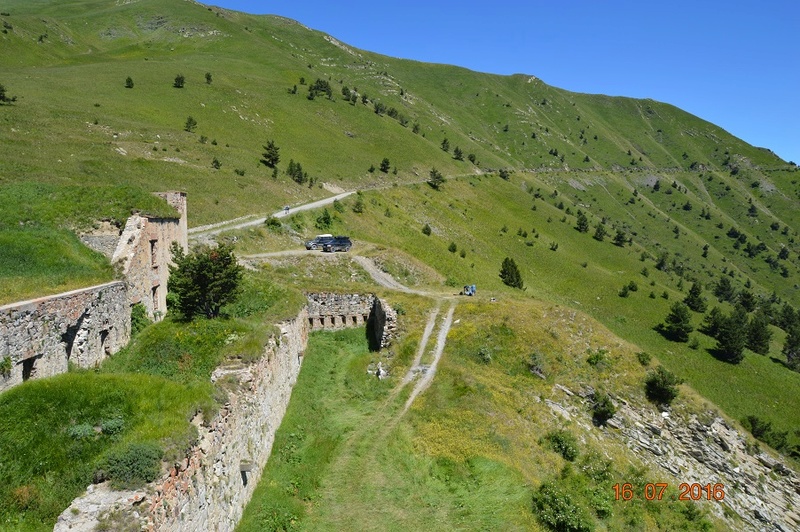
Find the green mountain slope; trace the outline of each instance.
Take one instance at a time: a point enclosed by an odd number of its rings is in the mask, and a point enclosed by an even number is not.
[[[784,308],[798,308],[800,196],[797,167],[669,104],[647,100],[572,93],[548,85],[530,75],[498,76],[459,68],[391,58],[356,49],[288,19],[237,13],[186,1],[0,1],[0,82],[16,100],[0,107],[0,304],[106,280],[115,274],[104,259],[82,247],[73,233],[104,219],[120,224],[134,209],[163,215],[169,211],[151,192],[177,188],[189,193],[189,221],[192,226],[266,212],[327,196],[336,188],[364,191],[329,208],[330,226],[319,212],[297,213],[281,224],[230,233],[240,254],[295,248],[304,237],[321,231],[352,235],[356,251],[373,257],[401,282],[437,292],[456,292],[465,284],[478,284],[478,300],[469,315],[475,331],[501,325],[486,309],[501,308],[514,319],[518,341],[497,346],[497,361],[514,352],[513,372],[523,372],[528,343],[549,350],[541,354],[554,365],[571,326],[530,326],[547,304],[584,312],[633,346],[650,353],[733,419],[754,415],[787,435],[783,453],[798,455],[800,374],[786,368]],[[733,304],[712,295],[724,278],[733,293],[769,314],[772,339],[764,356],[748,350],[738,366],[721,360],[714,339],[699,331],[705,314],[693,311],[691,342],[671,342],[655,328],[698,281],[709,306],[730,312]],[[455,434],[462,425],[457,407],[445,417],[438,406],[453,407],[462,392],[460,381],[489,379],[488,388],[514,387],[516,376],[494,369],[472,376],[462,374],[465,361],[478,368],[470,334],[462,334],[445,351],[445,380],[436,381],[428,405],[413,422],[420,435],[438,444],[434,471],[468,483],[469,472],[449,462],[457,448],[433,429],[448,416]],[[496,494],[515,493],[521,506],[529,503],[531,486],[558,472],[552,458],[544,475],[529,471],[519,449],[528,450],[526,435],[488,434],[495,453],[490,464],[473,462],[481,482],[499,478]],[[309,259],[266,268],[280,286],[336,290],[355,279],[362,290],[369,276],[348,263],[318,263]],[[639,397],[643,370],[627,355],[612,392]],[[505,257],[515,259],[527,289],[521,293],[504,286],[497,274]],[[577,357],[574,370],[555,373],[575,385],[598,377]],[[483,500],[446,496],[453,516],[467,503],[466,525]],[[281,148],[277,172],[260,162],[268,140]],[[425,184],[433,167],[448,177],[439,191]],[[507,467],[521,474],[523,487],[507,485]],[[288,176],[289,162],[302,164],[301,184]],[[412,487],[417,481],[409,469],[392,472]],[[428,491],[441,495],[452,486],[437,481]],[[588,232],[577,231],[579,214],[587,216]],[[492,391],[487,397],[499,405],[506,394]],[[591,238],[599,224],[609,234],[603,239]],[[508,406],[502,413],[513,424],[515,410]],[[408,299],[408,315],[423,315]],[[363,366],[355,363],[347,371],[363,374]],[[489,527],[498,516],[480,514]],[[413,324],[405,345],[415,342]],[[173,87],[179,74],[185,85]]]

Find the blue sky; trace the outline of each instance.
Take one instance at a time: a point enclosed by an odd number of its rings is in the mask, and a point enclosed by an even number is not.
[[[249,13],[282,15],[324,32],[350,45],[389,56],[456,65],[479,71],[501,74],[521,73],[534,75],[549,84],[569,91],[647,98],[670,103],[715,124],[751,144],[771,149],[784,159],[800,163],[800,2],[795,0],[665,1],[592,0],[508,1],[441,0],[437,2],[342,0],[298,0],[291,2],[259,2],[236,0],[218,0],[213,4]]]

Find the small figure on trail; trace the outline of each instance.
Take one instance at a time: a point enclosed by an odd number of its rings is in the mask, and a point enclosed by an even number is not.
[[[287,204],[284,208],[284,214],[287,215],[289,214],[290,208]]]

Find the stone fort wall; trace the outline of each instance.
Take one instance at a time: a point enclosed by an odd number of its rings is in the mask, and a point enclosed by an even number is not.
[[[373,294],[340,294],[325,292],[321,293],[307,293],[309,326],[312,331],[319,330],[333,330],[345,328],[367,326],[367,335],[371,349],[378,350],[389,345],[396,332],[397,322],[397,315],[390,305]]]
[[[138,522],[145,531],[234,531],[259,481],[272,449],[275,435],[289,402],[292,390],[298,376],[310,331],[366,326],[370,340],[386,347],[396,331],[396,314],[387,303],[373,294],[307,293],[308,305],[292,320],[279,324],[280,338],[270,340],[261,359],[253,364],[224,366],[215,370],[211,381],[223,379],[230,392],[228,401],[210,423],[202,424],[197,419],[199,441],[179,463],[171,465],[160,480],[138,492],[113,492],[106,483],[91,486],[62,513],[54,531],[93,530],[100,517],[112,511],[121,512],[127,522]]]
[[[83,369],[92,367],[127,344],[130,338],[130,310],[125,284],[119,281],[32,300],[15,303],[0,307],[0,360],[10,358],[11,368],[8,374],[0,376],[0,392],[29,379],[46,377],[66,372],[70,361]]]

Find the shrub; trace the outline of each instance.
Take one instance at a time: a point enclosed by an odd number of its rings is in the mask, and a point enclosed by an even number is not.
[[[492,352],[490,348],[486,346],[481,346],[477,354],[478,359],[481,363],[486,364],[491,363],[492,357]]]
[[[608,420],[614,416],[616,412],[616,408],[608,395],[602,392],[596,392],[594,395],[594,403],[592,408],[593,420],[596,425],[605,425]]]
[[[96,436],[96,432],[91,424],[87,423],[82,423],[69,426],[66,431],[67,435],[72,438],[78,440],[84,439]]]
[[[238,263],[231,246],[223,244],[215,248],[201,246],[187,255],[178,244],[174,243],[171,249],[174,263],[169,269],[168,289],[171,295],[171,301],[180,316],[189,320],[200,315],[210,318],[218,316],[222,306],[235,299],[243,276],[243,269]]]
[[[131,337],[134,337],[145,328],[152,323],[148,316],[146,307],[140,302],[135,304],[131,308]]]
[[[426,223],[423,227],[422,229],[422,233],[427,236],[430,236],[432,231],[430,226]]]
[[[109,419],[103,420],[100,425],[102,433],[106,435],[116,435],[121,433],[125,427],[125,423],[123,418],[119,417],[115,417]]]
[[[120,449],[111,452],[106,459],[106,471],[114,486],[120,488],[134,488],[156,479],[160,473],[160,467],[163,451],[158,445],[149,442],[132,443]]]
[[[8,356],[4,356],[0,361],[0,376],[7,379],[10,375],[13,364],[11,358]]]
[[[131,77],[129,75],[126,79],[125,84],[125,88],[129,88],[129,89],[134,87],[134,83]]]
[[[652,358],[650,354],[645,352],[639,352],[636,354],[638,362],[643,366],[648,366]]]
[[[185,78],[182,74],[178,74],[175,78],[174,80],[173,87],[176,88],[183,88],[185,83]]]
[[[550,432],[544,436],[545,443],[546,441],[551,449],[558,453],[566,460],[571,462],[575,460],[579,454],[576,437],[569,432],[562,430]]]
[[[452,253],[455,253],[457,250],[457,245],[453,242],[452,241],[448,247],[448,251]]]
[[[533,509],[539,519],[552,530],[562,532],[588,532],[594,529],[592,522],[584,509],[575,503],[569,493],[560,489],[553,483],[549,482],[541,485],[533,497]]]
[[[197,125],[197,121],[191,116],[188,116],[185,123],[184,130],[187,132],[192,132],[196,129]]]
[[[606,356],[607,352],[603,349],[599,349],[593,352],[589,349],[589,355],[587,358],[587,362],[590,366],[596,367],[603,364],[606,360]]]
[[[655,370],[648,373],[645,382],[645,392],[648,399],[656,403],[669,405],[677,396],[679,392],[677,386],[684,381],[667,370],[662,366],[658,366]]]

